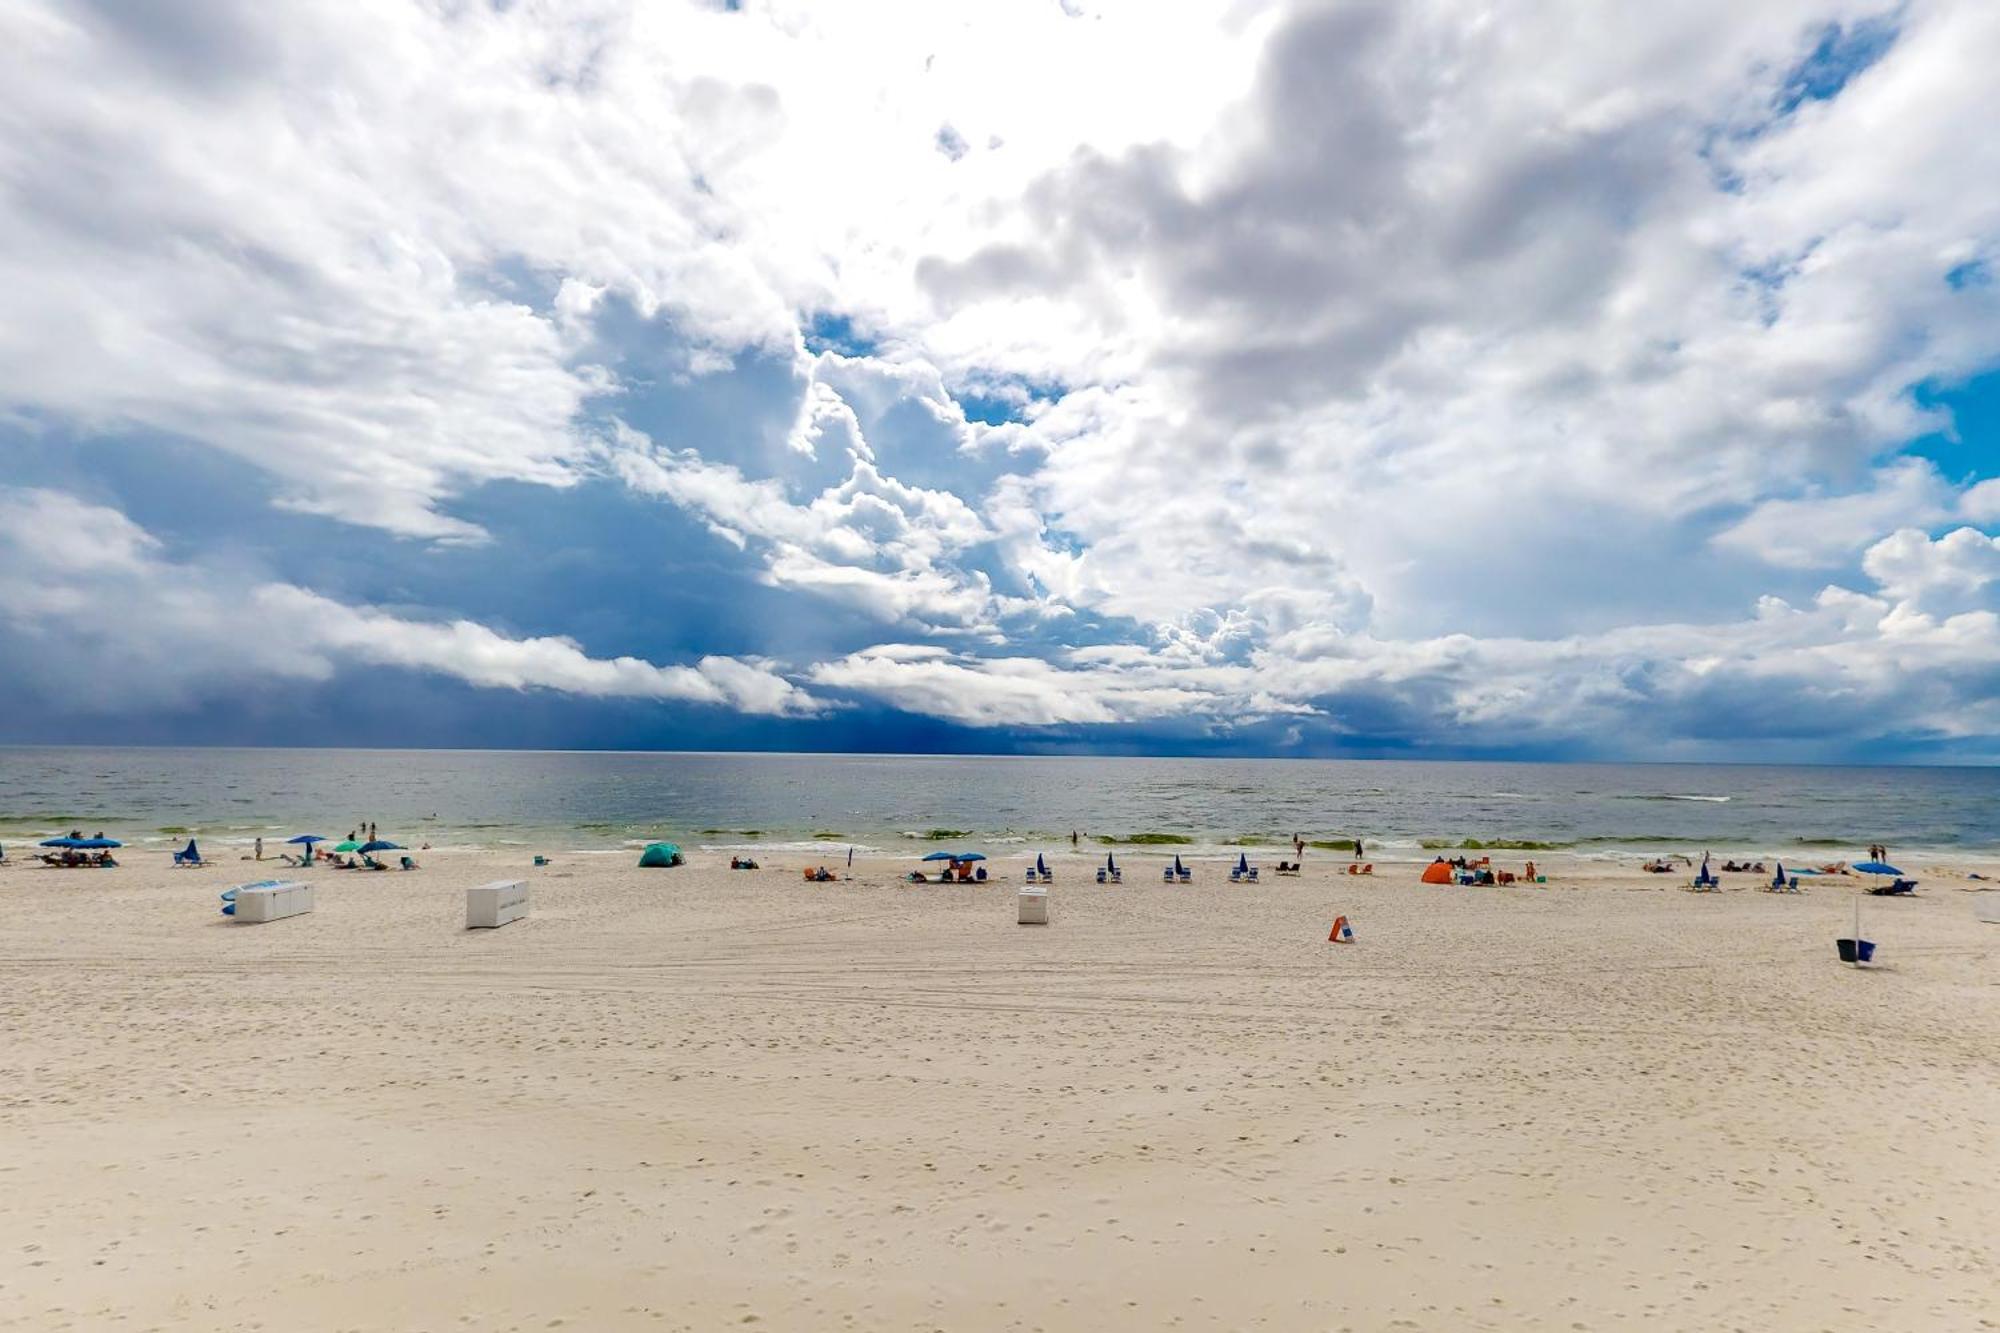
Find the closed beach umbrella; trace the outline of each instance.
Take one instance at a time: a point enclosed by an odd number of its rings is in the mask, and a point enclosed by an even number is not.
[[[1782,887],[1786,882],[1786,876],[1783,865],[1780,862],[1776,864],[1776,870],[1773,882],[1773,887]]]
[[[1041,853],[1038,852],[1037,856],[1036,867],[1038,874],[1047,875],[1047,871],[1044,859]]]
[[[1239,860],[1237,870],[1241,873],[1247,873],[1249,868],[1247,860],[1247,853],[1239,853]]]
[[[1112,853],[1107,853],[1107,859],[1106,868],[1108,872],[1116,873],[1117,869]]]
[[[1185,872],[1184,871],[1181,860],[1177,852],[1174,858],[1174,871],[1177,876]]]

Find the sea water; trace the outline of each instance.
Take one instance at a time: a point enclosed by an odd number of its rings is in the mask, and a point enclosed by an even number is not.
[[[1900,849],[2000,849],[2000,769],[1118,758],[185,748],[0,748],[0,843],[18,844],[78,828],[146,846],[198,836],[232,846],[262,836],[268,849],[297,833],[342,837],[370,822],[396,842],[607,852],[660,837],[714,850],[775,847],[919,853],[932,847],[1067,852],[1073,830],[1084,852],[1213,856],[1261,846],[1288,850],[1292,836],[1341,845],[1356,837],[1385,856],[1473,844],[1512,852],[1743,851],[1816,860],[1857,859],[1870,842]]]

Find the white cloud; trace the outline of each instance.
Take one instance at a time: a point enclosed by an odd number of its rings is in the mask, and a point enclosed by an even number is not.
[[[1923,531],[1903,528],[1869,547],[1863,561],[1864,568],[1888,596],[1909,603],[1927,602],[1941,597],[1973,595],[2000,578],[2000,539],[1963,526],[1932,541]]]
[[[1987,688],[1967,654],[1984,640],[1990,538],[1942,525],[2000,518],[1999,482],[1960,489],[1896,448],[1947,423],[1911,386],[1960,382],[2000,361],[2000,284],[1946,280],[2000,253],[2000,146],[1986,54],[2000,41],[2000,8],[1967,0],[1698,0],[1590,23],[1573,4],[1498,12],[1459,0],[1072,6],[764,3],[427,6],[323,2],[272,9],[20,4],[0,16],[0,275],[13,316],[0,331],[0,428],[57,435],[173,433],[266,471],[282,503],[429,540],[477,541],[453,497],[489,481],[560,487],[602,472],[685,510],[742,551],[765,583],[852,611],[857,636],[950,637],[948,654],[879,647],[816,668],[814,682],[974,725],[1104,725],[1299,714],[1312,726],[1524,738],[1876,725],[1851,705],[1918,727],[1953,727],[1945,700]],[[397,663],[492,685],[702,699],[773,713],[811,708],[769,663],[661,667],[459,622],[312,607],[324,631],[231,658],[189,647],[202,671],[316,675],[348,662]],[[668,423],[618,427],[625,353],[670,362],[692,396],[740,353],[796,372],[754,457]],[[203,575],[107,509],[88,540],[28,513],[50,542],[33,585],[0,569],[17,615],[89,580],[184,578],[183,616],[207,624],[256,580]],[[1887,53],[1832,96],[1787,104],[1787,76],[1830,29],[1892,23]],[[954,395],[1012,402],[1020,421],[969,422]],[[807,329],[830,317],[854,354],[807,354]],[[1800,570],[1857,583],[1802,606]],[[607,310],[651,320],[616,346]]]
[[[1714,535],[1714,544],[1776,565],[1802,569],[1817,569],[1842,564],[1885,532],[1912,525],[1931,526],[1947,517],[1950,490],[1927,461],[1907,459],[1874,472],[1870,489],[1842,495],[1767,500],[1753,507],[1740,521]]]
[[[426,621],[340,603],[294,585],[251,581],[241,572],[177,563],[164,557],[157,542],[118,511],[43,489],[0,488],[0,617],[16,634],[33,637],[45,688],[59,689],[91,712],[214,696],[241,682],[270,679],[323,680],[349,665],[385,666],[439,674],[483,688],[555,691],[585,698],[629,698],[710,704],[767,716],[818,713],[821,703],[761,663],[710,655],[692,666],[661,666],[632,657],[596,658],[565,636],[511,637],[469,620]]]

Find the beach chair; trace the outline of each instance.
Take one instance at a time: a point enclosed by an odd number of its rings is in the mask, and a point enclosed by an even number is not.
[[[189,843],[185,849],[173,853],[173,863],[176,868],[185,868],[200,867],[207,864],[200,854],[195,839],[191,838]]]
[[[1175,875],[1173,867],[1170,865],[1163,868],[1163,882],[1171,884],[1175,881]]]
[[[1892,881],[1888,886],[1869,889],[1870,896],[1900,896],[1913,894],[1916,887],[1916,881],[1898,878]]]
[[[1229,881],[1233,884],[1239,884],[1245,881],[1245,875],[1243,869],[1232,867],[1229,873]]]
[[[1178,882],[1182,884],[1192,884],[1193,878],[1191,869],[1184,867],[1179,872],[1177,878]]]
[[[412,857],[406,855],[399,857],[400,863],[400,869],[404,871],[412,871],[420,868],[414,861]]]
[[[982,865],[975,869],[971,878],[976,882],[985,882],[988,878],[988,874],[986,868]]]

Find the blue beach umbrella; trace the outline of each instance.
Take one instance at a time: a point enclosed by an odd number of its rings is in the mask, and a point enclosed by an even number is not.
[[[1177,852],[1174,858],[1174,871],[1177,876],[1185,872],[1184,871],[1181,860]]]
[[[1106,868],[1108,872],[1118,872],[1112,853],[1107,853],[1107,857]]]
[[[364,844],[358,849],[360,853],[365,854],[390,850],[403,850],[402,845],[386,840],[373,840]]]
[[[81,849],[90,849],[94,850],[119,848],[124,845],[118,840],[99,836],[76,840],[76,846]]]
[[[78,849],[84,845],[82,840],[67,836],[61,836],[42,841],[39,845],[43,847],[71,849]]]
[[[1786,876],[1782,862],[1776,863],[1776,870],[1773,882],[1773,887],[1782,887],[1786,882]]]
[[[961,859],[956,853],[944,851],[936,851],[921,858],[923,862],[946,861],[953,861]]]
[[[1043,856],[1038,851],[1036,863],[1036,869],[1038,874],[1046,875],[1048,873]]]
[[[1870,861],[1855,864],[1852,868],[1860,873],[1901,877],[1903,873],[1898,869],[1883,862],[1875,861]]]
[[[1239,853],[1239,860],[1237,870],[1241,873],[1247,873],[1249,866],[1247,860],[1247,853]]]
[[[329,840],[321,835],[298,835],[286,840],[288,845],[299,844],[309,845],[321,841]]]
[[[957,859],[964,862],[971,862],[982,861],[986,859],[984,854],[976,852],[958,854]]]

